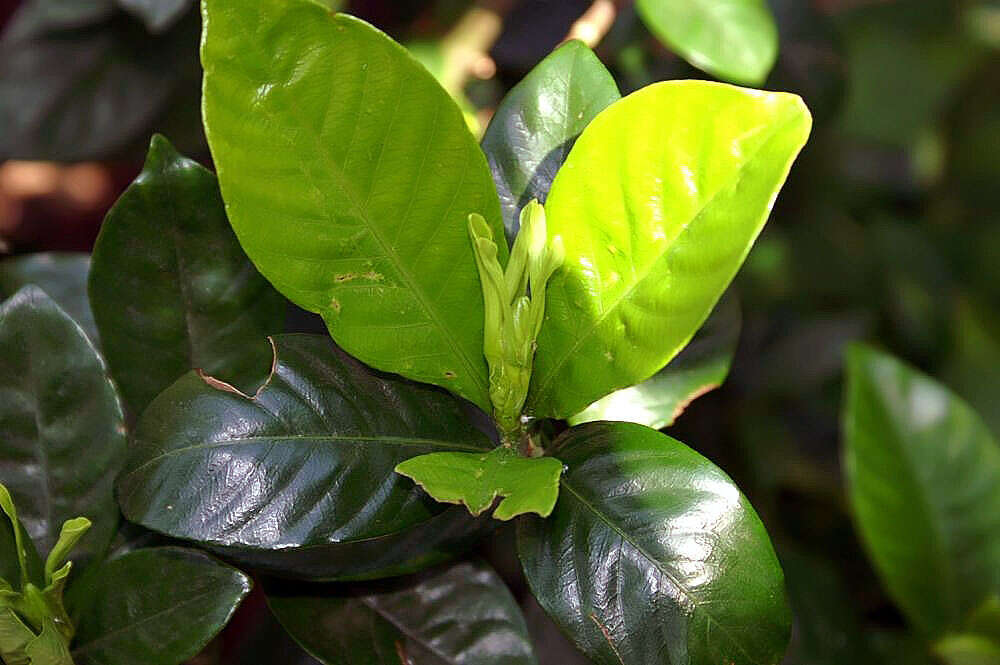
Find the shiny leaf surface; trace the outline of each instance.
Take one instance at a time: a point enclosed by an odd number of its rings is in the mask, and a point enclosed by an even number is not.
[[[546,518],[551,512],[557,500],[562,463],[552,457],[526,458],[519,456],[516,451],[503,447],[499,447],[491,451],[480,453],[432,453],[411,458],[397,465],[396,472],[412,479],[437,501],[465,505],[472,514],[477,516],[491,507],[497,497],[503,497],[492,516],[500,520],[509,520],[521,514],[534,513]]]
[[[637,8],[644,21],[663,42],[692,65],[720,79],[740,84],[759,85],[763,83],[774,64],[778,53],[778,32],[766,0],[637,0]]]
[[[114,156],[147,139],[152,125],[166,122],[184,102],[183,93],[196,83],[199,72],[196,51],[199,24],[196,12],[191,12],[168,31],[152,37],[141,24],[120,12],[96,6],[89,15],[86,3],[76,3],[79,15],[53,16],[46,10],[39,12],[28,5],[13,18],[0,41],[0,128],[0,160],[7,158],[76,161]]]
[[[848,493],[860,533],[889,593],[914,624],[927,634],[937,635],[950,628],[956,627],[990,595],[1000,592],[1000,448],[978,415],[963,401],[935,381],[886,354],[858,344],[848,354],[848,384],[844,418],[845,443],[844,460]]]
[[[509,91],[498,107],[483,138],[482,147],[487,156],[499,194],[508,243],[512,244],[518,229],[521,209],[534,198],[544,203],[554,178],[577,138],[596,115],[620,97],[615,81],[596,55],[581,41],[571,41],[558,48],[540,63],[519,83]]]
[[[205,69],[204,106],[207,132],[231,223],[248,255],[280,292],[301,307],[322,315],[338,345],[370,366],[444,387],[489,411],[488,378],[483,352],[483,307],[476,266],[465,225],[470,212],[483,215],[499,238],[502,228],[498,202],[486,160],[465,125],[460,110],[431,75],[400,46],[366,23],[345,15],[336,15],[311,0],[258,0],[248,3],[208,0],[203,5],[206,27],[201,53]],[[506,246],[501,243],[501,261],[506,261]]]
[[[562,236],[566,253],[565,265],[549,280],[546,319],[539,338],[529,404],[538,416],[570,417],[615,390],[643,381],[667,364],[697,331],[735,274],[767,218],[777,194],[810,130],[810,114],[798,97],[784,93],[769,93],[698,81],[676,81],[653,84],[611,105],[587,127],[556,177],[546,204],[550,237]]]
[[[91,531],[75,552],[84,559],[102,555],[114,534],[118,521],[118,509],[113,496],[113,482],[125,452],[125,430],[120,402],[102,359],[80,327],[37,287],[26,286],[0,306],[0,430],[4,435],[0,451],[0,477],[13,495],[21,520],[40,551],[48,552],[56,542],[63,522],[82,515],[94,522]]]
[[[239,571],[195,550],[167,547],[134,551],[102,564],[100,574],[91,578],[90,604],[80,615],[72,653],[76,665],[176,665],[196,655],[226,624],[251,587],[251,580]]]
[[[405,572],[442,558],[441,545],[466,535],[475,523],[463,508],[440,506],[392,469],[404,459],[434,451],[477,451],[491,448],[489,439],[471,426],[457,399],[435,388],[376,373],[337,349],[326,336],[288,335],[275,337],[275,361],[271,377],[254,395],[243,395],[216,380],[189,373],[153,401],[136,427],[133,444],[118,486],[121,505],[128,519],[165,534],[221,548],[227,556],[282,575],[316,578],[369,577]]]
[[[741,322],[740,308],[735,298],[724,298],[692,340],[677,357],[651,378],[641,383],[606,396],[569,420],[570,424],[604,420],[633,422],[657,429],[670,426],[692,401],[721,385],[728,374],[737,345]]]
[[[326,665],[534,665],[536,661],[521,612],[506,586],[496,573],[484,563],[463,562],[449,568],[433,570],[416,577],[360,587],[308,587],[297,593],[293,590],[269,595],[269,604],[284,627],[305,649]]]
[[[784,591],[782,571],[762,523],[744,496],[723,472],[684,444],[653,430],[636,424],[601,422],[573,427],[556,442],[553,451],[566,465],[556,509],[550,519],[525,518],[519,525],[517,550],[535,598],[595,664],[742,665],[779,662],[788,640],[790,617]]]
[[[39,287],[82,327],[96,346],[98,341],[97,331],[87,295],[87,278],[90,267],[90,256],[84,253],[66,252],[43,252],[13,257],[0,262],[0,298],[7,298],[23,287],[32,284]]]
[[[286,301],[264,280],[244,254],[228,223],[215,177],[200,165],[178,154],[164,137],[154,136],[143,170],[108,213],[95,246],[89,282],[90,297],[109,365],[130,410],[137,416],[156,395],[193,367],[250,391],[265,378],[272,352],[264,337],[283,330]]]

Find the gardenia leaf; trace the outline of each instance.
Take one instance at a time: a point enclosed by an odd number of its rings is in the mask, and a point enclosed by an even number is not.
[[[417,576],[357,587],[318,587],[266,588],[269,604],[283,626],[307,651],[326,665],[533,665],[537,664],[521,611],[504,582],[489,566],[480,562],[462,562],[449,568],[433,570]]]
[[[778,31],[766,0],[637,0],[637,10],[652,32],[692,65],[726,81],[757,86],[763,83],[774,64],[778,53]]]
[[[740,310],[735,298],[723,298],[690,343],[665,367],[652,377],[641,383],[606,396],[569,420],[571,424],[602,420],[635,422],[656,429],[670,426],[692,401],[721,385],[728,374],[737,345],[740,328]]]
[[[30,660],[25,651],[28,645],[35,639],[35,635],[17,616],[10,608],[0,606],[0,658],[5,665],[30,665]]]
[[[491,506],[497,497],[503,497],[493,514],[495,519],[508,520],[521,514],[534,513],[546,518],[551,513],[558,496],[562,462],[551,457],[529,458],[519,456],[516,451],[502,446],[486,453],[433,453],[412,458],[395,467],[396,472],[412,479],[437,501],[464,504],[473,515],[478,515]]]
[[[32,284],[39,287],[82,327],[95,346],[99,346],[97,330],[90,307],[87,291],[87,280],[90,267],[90,254],[71,252],[41,252],[11,257],[0,261],[0,298],[7,298],[23,287]]]
[[[0,477],[13,495],[23,524],[42,552],[52,550],[64,521],[84,515],[94,526],[77,550],[79,562],[102,555],[115,532],[120,515],[113,494],[113,483],[125,453],[125,428],[119,398],[102,359],[82,329],[37,287],[27,286],[0,306],[0,405],[0,430],[4,437],[0,452]]]
[[[621,97],[614,79],[594,53],[582,42],[574,40],[561,45],[531,70],[501,101],[483,137],[482,146],[490,165],[499,195],[508,244],[512,245],[519,228],[519,216],[524,206],[534,198],[544,203],[553,180],[578,136],[599,112]]]
[[[610,392],[645,380],[668,363],[698,330],[735,274],[763,226],[794,159],[809,134],[811,122],[808,110],[796,95],[755,91],[702,81],[672,81],[651,85],[611,105],[587,127],[556,177],[546,204],[549,237],[561,236],[565,246],[565,266],[549,280],[545,322],[539,337],[528,407],[537,416],[569,418]]]
[[[319,579],[374,577],[410,572],[445,558],[481,526],[463,508],[439,506],[392,469],[408,458],[435,451],[488,451],[491,440],[472,426],[459,400],[439,389],[376,373],[336,348],[327,336],[285,335],[274,338],[275,353],[271,377],[251,396],[208,376],[188,373],[151,403],[137,425],[125,469],[119,477],[118,494],[123,512],[131,520],[161,533],[205,544],[244,564],[288,576]]]
[[[52,620],[47,618],[39,635],[25,646],[25,653],[32,665],[79,665],[74,663],[66,644]]]
[[[599,422],[573,427],[558,439],[552,449],[566,465],[558,502],[550,519],[524,518],[518,524],[518,551],[527,579],[538,602],[596,665],[642,664],[647,665],[755,665],[779,662],[789,638],[790,622],[781,569],[765,530],[746,498],[723,472],[688,447],[652,429],[635,424]]]
[[[224,627],[251,587],[251,580],[240,571],[195,550],[171,547],[134,551],[103,564],[98,574],[90,578],[89,605],[81,612],[72,654],[76,665],[176,665],[193,657]]]
[[[961,399],[930,378],[886,354],[858,344],[849,350],[847,364],[848,383],[844,414],[845,445],[844,460],[847,489],[860,534],[890,595],[913,623],[931,637],[949,630],[961,630],[968,615],[991,596],[1000,593],[1000,447],[978,415]]]
[[[443,387],[489,411],[488,376],[483,353],[483,308],[475,261],[465,225],[470,213],[482,214],[498,239],[503,231],[499,205],[487,163],[452,98],[410,54],[380,31],[353,17],[336,14],[312,0],[257,0],[247,3],[207,0],[203,4],[205,31],[202,47],[205,125],[230,220],[247,254],[278,290],[299,306],[322,315],[339,346],[372,367]],[[506,264],[507,246],[501,242],[500,264]]]
[[[197,163],[178,154],[165,138],[156,134],[151,141],[144,169],[107,214],[95,246],[89,282],[90,298],[109,365],[131,412],[137,416],[157,394],[194,367],[250,391],[264,380],[271,355],[265,336],[283,331],[286,303],[247,259],[229,225],[215,176]]]
[[[199,27],[197,12],[189,12],[166,32],[153,36],[134,20],[115,10],[113,0],[92,1],[62,0],[58,13],[40,5],[55,5],[51,2],[25,3],[0,38],[0,128],[0,160],[11,158],[40,160],[77,161],[115,156],[148,139],[151,127],[191,111],[190,88],[197,85],[199,70],[196,49]],[[157,0],[165,5],[176,0]]]

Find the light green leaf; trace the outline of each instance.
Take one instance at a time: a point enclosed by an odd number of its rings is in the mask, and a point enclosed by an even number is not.
[[[559,47],[532,69],[524,79],[508,92],[498,107],[482,139],[482,147],[487,156],[500,199],[508,243],[512,244],[519,227],[519,216],[523,207],[534,198],[544,203],[554,178],[577,138],[598,113],[621,97],[614,79],[598,58],[584,43],[574,40]]]
[[[858,344],[848,352],[848,380],[844,419],[845,441],[844,464],[848,492],[860,534],[890,595],[913,623],[930,637],[962,628],[967,616],[1000,590],[1000,449],[981,419],[962,400],[935,381],[886,354]]]
[[[291,301],[322,316],[340,347],[372,367],[442,386],[489,411],[488,376],[483,353],[483,308],[476,266],[466,229],[468,214],[482,214],[499,238],[502,232],[499,204],[486,160],[467,128],[460,110],[433,77],[399,45],[366,23],[307,0],[263,0],[235,4],[227,0],[206,0],[203,4],[205,27],[202,51],[206,129],[231,222],[244,249],[264,275]],[[501,264],[506,262],[507,246],[501,243]]]
[[[0,607],[0,658],[5,665],[29,665],[30,661],[24,650],[35,637],[34,633],[19,619],[12,609],[5,607]]]
[[[980,635],[970,634],[956,634],[943,637],[933,645],[933,651],[945,665],[1000,665],[1000,644]]]
[[[637,7],[641,16],[652,32],[692,65],[726,81],[751,85],[761,85],[774,65],[778,51],[778,31],[766,0],[637,0]]]
[[[437,501],[465,505],[473,515],[478,515],[490,507],[498,496],[503,498],[492,516],[498,520],[509,520],[518,515],[533,513],[546,517],[551,513],[558,496],[562,462],[551,457],[533,458],[521,457],[514,451],[503,446],[486,453],[432,453],[414,457],[396,466],[395,471],[412,479]]]
[[[70,655],[67,645],[52,620],[46,617],[41,633],[26,646],[25,652],[30,661],[31,665],[74,665],[74,661]]]
[[[600,420],[635,422],[656,429],[670,426],[693,400],[720,386],[728,375],[738,340],[740,328],[740,308],[735,298],[723,298],[712,314],[685,349],[665,367],[652,377],[641,383],[606,396],[569,420],[571,425]]]
[[[51,584],[53,576],[66,560],[70,552],[92,525],[91,521],[82,517],[67,520],[63,523],[58,540],[48,555],[45,564],[45,579],[47,584]]]
[[[566,255],[564,267],[553,276],[548,287],[546,320],[539,337],[528,407],[538,416],[569,417],[615,390],[643,381],[667,364],[690,340],[736,273],[767,218],[777,194],[810,131],[811,117],[797,95],[764,92],[699,81],[674,81],[651,85],[611,105],[586,128],[554,181],[546,206],[549,237],[562,236]]]

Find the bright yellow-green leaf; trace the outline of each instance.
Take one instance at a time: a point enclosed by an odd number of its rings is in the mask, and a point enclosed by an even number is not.
[[[490,507],[498,496],[503,498],[492,517],[507,521],[520,514],[535,513],[547,518],[552,511],[558,496],[562,462],[552,457],[532,458],[519,457],[513,450],[500,447],[489,452],[479,453],[431,453],[412,458],[397,465],[396,472],[412,479],[438,502],[464,504],[473,515],[478,515]]]
[[[206,0],[203,4],[204,115],[207,134],[230,221],[247,255],[280,292],[297,304],[323,316],[335,341],[344,349],[372,367],[444,387],[489,410],[488,373],[482,351],[483,320],[482,297],[465,221],[472,212],[483,216],[499,238],[503,231],[499,203],[486,159],[467,128],[460,109],[435,80],[406,50],[370,25],[307,0]],[[506,263],[507,247],[501,242],[501,262]]]
[[[670,361],[697,331],[737,271],[766,220],[780,188],[809,133],[812,118],[799,96],[765,92],[700,81],[674,81],[651,85],[623,99],[599,114],[578,140],[554,182],[546,204],[549,237],[562,236],[566,257],[563,267],[549,281],[545,323],[540,334],[528,404],[537,416],[570,417],[610,392],[643,381]]]

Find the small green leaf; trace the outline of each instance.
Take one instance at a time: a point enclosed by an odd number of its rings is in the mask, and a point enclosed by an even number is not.
[[[800,97],[784,93],[771,93],[700,81],[672,81],[651,85],[609,106],[585,129],[556,178],[545,206],[550,238],[562,236],[566,254],[564,265],[549,282],[545,321],[539,337],[528,407],[535,415],[568,418],[613,391],[641,382],[665,366],[691,339],[736,273],[765,222],[779,190],[810,131],[811,118]]]
[[[782,571],[761,520],[733,482],[719,469],[687,446],[654,430],[636,424],[599,422],[574,427],[558,438],[552,449],[566,465],[556,508],[549,519],[525,518],[518,522],[518,553],[535,599],[596,665],[676,665],[755,665],[778,662],[787,644],[791,619],[784,590]]]
[[[26,285],[33,284],[39,287],[48,295],[82,327],[94,344],[98,347],[98,334],[91,310],[87,292],[87,278],[90,267],[90,255],[83,253],[42,252],[12,257],[0,262],[0,298],[7,298]]]
[[[736,349],[740,328],[740,310],[735,298],[724,297],[690,343],[665,367],[652,377],[641,383],[606,396],[569,420],[571,425],[600,420],[633,422],[657,429],[670,426],[693,400],[720,386],[727,377]]]
[[[518,515],[534,513],[546,518],[554,507],[559,491],[559,478],[562,472],[562,462],[551,457],[531,458],[520,457],[515,451],[505,447],[499,447],[487,453],[432,453],[412,458],[396,466],[396,472],[412,479],[437,501],[465,505],[473,515],[478,515],[491,506],[497,497],[503,497],[492,517],[501,520],[509,520]]]
[[[195,162],[178,154],[166,139],[158,135],[152,139],[144,169],[107,214],[95,246],[89,282],[90,298],[108,363],[131,412],[137,416],[155,396],[189,370],[196,367],[251,392],[265,378],[271,351],[264,337],[284,330],[285,300],[263,279],[243,252],[228,223],[215,176]]]
[[[120,514],[113,493],[113,483],[125,454],[125,430],[119,398],[102,359],[82,329],[37,287],[27,286],[0,306],[0,408],[0,430],[4,437],[0,452],[0,474],[17,503],[19,518],[41,551],[50,551],[55,544],[64,521],[85,515],[94,525],[91,533],[78,549],[81,563],[103,555],[116,530]]]
[[[537,65],[505,96],[493,116],[482,141],[482,148],[487,157],[499,195],[508,243],[512,245],[519,227],[521,209],[533,198],[545,202],[553,180],[577,138],[598,113],[621,97],[614,79],[598,58],[584,43],[574,40],[561,45]]]
[[[26,645],[25,652],[30,661],[31,665],[75,665],[64,639],[51,619],[46,618],[40,634]]]
[[[483,355],[483,310],[475,260],[465,227],[469,214],[481,214],[499,239],[503,229],[498,200],[486,159],[467,128],[459,108],[426,69],[384,33],[351,16],[335,14],[312,0],[265,0],[235,4],[228,0],[206,0],[202,5],[206,25],[202,48],[205,125],[230,220],[247,254],[279,291],[302,308],[321,314],[338,346],[372,367],[443,387],[490,411],[488,370]],[[500,243],[499,261],[506,264],[507,245]]]
[[[271,609],[285,628],[299,644],[325,665],[537,665],[536,660],[521,611],[504,582],[487,564],[478,562],[462,562],[447,568],[432,570],[416,576],[360,586],[323,586],[265,588]]]
[[[410,572],[448,557],[453,545],[472,536],[481,525],[460,508],[437,505],[392,469],[413,456],[436,451],[486,452],[491,440],[473,426],[460,401],[440,389],[377,373],[336,348],[327,335],[284,335],[274,338],[275,353],[271,378],[250,396],[209,377],[188,373],[151,403],[136,426],[128,460],[118,482],[118,497],[127,518],[164,534],[205,544],[242,563],[286,576],[323,579],[373,577]]]
[[[136,550],[101,565],[100,574],[88,578],[92,588],[87,595],[91,603],[81,613],[72,652],[76,665],[175,665],[195,656],[226,624],[251,587],[251,580],[240,571],[195,550],[173,547]]]
[[[637,0],[637,7],[643,19],[653,32],[671,48],[692,65],[725,81],[756,86],[763,83],[774,64],[778,53],[778,31],[766,0]]]
[[[890,356],[862,345],[852,346],[847,357],[847,390],[844,411],[844,463],[847,489],[860,534],[890,595],[914,625],[931,637],[963,629],[969,615],[991,597],[1000,593],[1000,447],[978,415],[962,400],[935,381]]]
[[[7,665],[30,665],[30,660],[25,651],[29,643],[35,639],[35,635],[15,613],[12,609],[5,607],[0,607],[0,660]]]
[[[45,576],[46,584],[51,584],[53,576],[66,560],[70,552],[93,524],[88,519],[81,517],[68,520],[63,523],[58,540],[47,557],[45,565]]]

